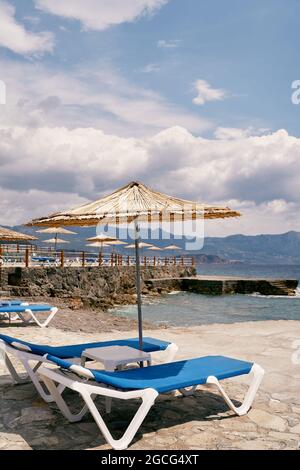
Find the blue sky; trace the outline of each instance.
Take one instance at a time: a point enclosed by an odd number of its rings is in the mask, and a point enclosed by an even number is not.
[[[250,0],[51,0],[0,0],[0,78],[7,86],[7,104],[0,107],[0,125],[5,135],[0,144],[0,190],[8,201],[14,204],[15,210],[10,212],[1,206],[3,222],[19,223],[32,214],[32,203],[39,195],[42,207],[34,209],[34,216],[63,208],[63,204],[72,205],[114,189],[132,179],[142,179],[148,184],[181,196],[219,203],[227,203],[245,212],[246,217],[232,224],[211,224],[210,234],[281,232],[293,229],[300,230],[298,185],[300,145],[298,127],[300,107],[291,103],[291,83],[299,77],[297,43],[299,27],[300,4],[295,0]],[[75,174],[72,160],[81,176]],[[56,170],[58,161],[61,167],[59,175]]]

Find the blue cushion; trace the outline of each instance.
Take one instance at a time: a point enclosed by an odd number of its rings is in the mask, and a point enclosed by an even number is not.
[[[158,393],[162,393],[206,383],[209,376],[214,376],[219,380],[238,376],[248,374],[251,370],[253,363],[238,360],[222,356],[209,356],[194,359],[148,367],[131,369],[117,372],[110,372],[95,370],[91,370],[97,382],[112,386],[119,389],[128,390],[133,390],[150,388],[155,389]],[[47,358],[54,363],[64,369],[70,369],[73,364],[59,359],[49,355]]]
[[[0,301],[0,307],[5,306],[16,306],[20,305],[25,302],[23,301],[7,300],[2,300],[4,301]]]
[[[25,306],[19,305],[9,305],[5,306],[0,306],[0,313],[23,313],[28,309],[29,309],[33,312],[38,312],[51,311],[52,307],[48,305],[29,305]]]
[[[84,350],[92,348],[114,346],[128,346],[139,350],[139,342],[138,338],[120,340],[116,340],[99,342],[75,345],[54,347],[46,345],[38,345],[4,335],[0,335],[0,339],[9,344],[14,342],[18,342],[29,347],[34,354],[41,355],[50,354],[62,359],[75,358],[80,358]],[[156,339],[145,337],[143,343],[143,348],[144,352],[151,352],[162,351],[166,349],[170,343]]]

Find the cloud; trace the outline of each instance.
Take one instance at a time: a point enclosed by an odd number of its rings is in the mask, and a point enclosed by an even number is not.
[[[241,139],[252,136],[262,135],[267,133],[271,131],[271,130],[266,128],[254,129],[256,128],[249,126],[251,127],[249,127],[245,129],[236,128],[218,127],[215,132],[214,134],[216,138],[216,139],[225,140],[236,140]]]
[[[8,97],[5,114],[0,115],[0,124],[36,127],[49,126],[59,126],[74,127],[89,126],[101,128],[108,133],[115,133],[125,135],[143,135],[150,134],[174,125],[183,126],[194,132],[200,132],[211,127],[211,123],[207,120],[168,101],[161,95],[153,91],[130,83],[115,71],[104,65],[100,64],[88,69],[80,68],[66,72],[57,70],[53,72],[42,64],[26,64],[0,60],[1,78],[6,82]],[[36,80],[30,80],[33,75]]]
[[[193,103],[196,105],[203,105],[207,102],[219,101],[225,99],[227,95],[226,91],[222,89],[216,89],[212,88],[210,84],[207,81],[203,80],[197,80],[194,84],[194,88],[198,95],[194,98]]]
[[[211,234],[275,232],[282,232],[293,229],[300,229],[299,211],[300,207],[299,181],[300,177],[300,139],[291,136],[284,130],[261,136],[247,137],[237,140],[226,140],[206,139],[194,136],[184,128],[178,127],[169,128],[151,137],[127,138],[110,135],[93,128],[68,129],[63,127],[52,128],[48,127],[39,128],[9,127],[1,125],[0,130],[0,192],[7,208],[12,207],[12,217],[7,209],[0,214],[0,223],[8,223],[11,216],[14,221],[22,222],[33,215],[43,215],[58,209],[71,206],[86,199],[93,199],[114,189],[132,179],[139,179],[153,187],[168,193],[209,203],[226,204],[242,211],[244,217],[236,221],[213,222],[206,225]],[[43,203],[40,208],[39,194],[43,194]]]
[[[35,0],[36,6],[45,12],[70,19],[77,20],[81,22],[85,30],[104,30],[112,26],[134,21],[145,15],[152,14],[168,2],[170,0],[80,0]]]
[[[46,52],[52,52],[54,45],[54,36],[49,32],[34,33],[27,30],[25,28],[22,24],[18,23],[15,17],[15,7],[5,1],[0,1],[0,22],[1,26],[0,31],[0,46],[9,49],[17,54],[26,55],[41,55]]]
[[[155,72],[158,72],[160,69],[160,65],[156,63],[150,63],[152,64],[148,64],[140,70],[141,73],[145,73],[147,74]]]
[[[182,42],[182,41],[178,39],[175,39],[171,40],[159,40],[157,44],[158,48],[167,49],[174,49],[179,47]]]

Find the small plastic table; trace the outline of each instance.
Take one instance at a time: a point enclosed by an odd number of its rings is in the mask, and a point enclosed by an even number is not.
[[[146,353],[137,349],[125,346],[113,346],[109,347],[105,347],[95,348],[88,349],[83,351],[81,358],[81,364],[84,368],[87,359],[99,362],[103,364],[106,371],[114,372],[116,370],[121,370],[126,365],[136,363],[142,364],[146,363],[149,367],[151,364],[151,357],[150,353]],[[111,406],[112,398],[106,398],[106,412],[109,413],[111,412]]]
[[[147,365],[151,365],[151,357],[150,353],[146,353],[137,349],[125,346],[112,346],[110,347],[101,347],[97,348],[87,349],[82,353],[81,362],[82,366],[85,366],[86,360],[89,359],[99,362],[103,364],[106,371],[113,371],[122,369],[123,366],[134,363],[147,363]]]

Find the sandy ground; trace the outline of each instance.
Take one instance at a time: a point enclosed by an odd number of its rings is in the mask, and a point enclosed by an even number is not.
[[[208,325],[190,328],[175,328],[145,331],[145,334],[177,343],[179,347],[178,359],[219,354],[257,362],[265,369],[266,374],[253,408],[246,417],[234,417],[217,393],[203,387],[194,397],[186,398],[167,395],[158,399],[133,442],[130,449],[300,449],[300,364],[293,363],[292,356],[296,351],[292,344],[300,338],[300,322],[293,321],[263,322],[252,322],[229,325]],[[82,423],[68,424],[54,405],[48,406],[38,397],[32,385],[13,386],[6,370],[0,366],[0,449],[104,449],[108,448],[89,414]],[[136,335],[136,330],[106,332],[96,324],[92,325],[93,333],[76,331],[72,317],[73,331],[64,331],[53,326],[43,330],[36,327],[21,327],[13,326],[0,329],[3,333],[35,342],[54,345],[132,337]],[[105,418],[112,429],[117,435],[125,428],[136,408],[136,404],[114,402],[112,414]],[[232,398],[240,401],[246,390],[246,379],[239,378],[232,381],[225,381],[225,385]],[[70,391],[67,396],[74,405],[78,402],[77,397]],[[73,311],[72,315],[77,316],[79,312]]]

